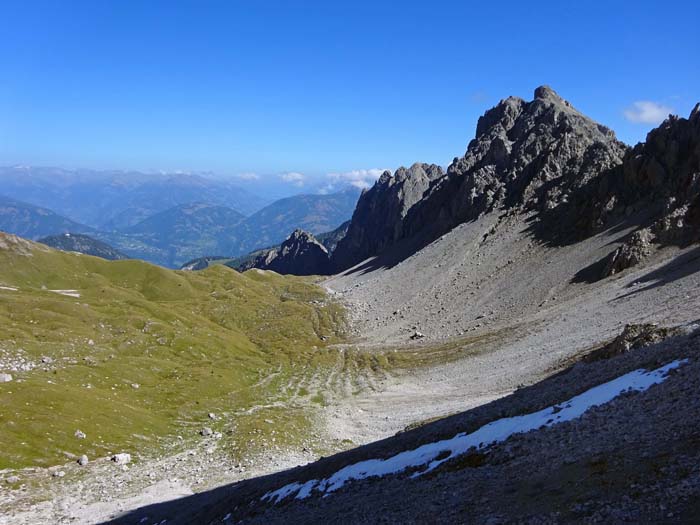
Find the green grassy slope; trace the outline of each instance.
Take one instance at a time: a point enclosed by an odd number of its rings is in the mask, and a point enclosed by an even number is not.
[[[326,346],[340,340],[344,317],[339,306],[327,301],[325,294],[309,280],[256,271],[240,274],[219,264],[202,272],[174,272],[139,261],[108,261],[88,256],[60,252],[0,233],[0,372],[11,372],[15,381],[0,384],[0,469],[61,464],[74,455],[102,456],[126,450],[137,458],[159,453],[182,436],[183,440],[198,439],[197,431],[205,425],[223,433],[231,449],[245,452],[249,435],[262,418],[275,420],[279,444],[293,443],[305,424],[303,413],[284,411],[267,401],[284,398],[286,380],[302,362],[321,367],[334,360]],[[63,295],[50,290],[75,290],[81,297]],[[81,441],[73,435],[78,428],[88,436]],[[214,422],[207,419],[209,411],[222,416]],[[14,370],[20,357],[26,370]]]

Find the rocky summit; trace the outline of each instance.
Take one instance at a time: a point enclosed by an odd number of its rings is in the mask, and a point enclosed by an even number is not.
[[[325,246],[321,243],[310,233],[297,229],[278,247],[263,251],[253,259],[242,265],[239,269],[243,270],[254,268],[265,270],[270,270],[283,274],[306,275],[325,274],[329,273],[330,267],[329,254]]]
[[[461,223],[497,209],[528,211],[550,210],[565,202],[575,193],[608,170],[620,165],[628,147],[616,139],[614,132],[582,114],[549,87],[542,86],[535,89],[534,98],[531,102],[515,97],[506,98],[479,118],[475,137],[469,144],[464,156],[453,160],[445,174],[439,167],[416,164],[408,170],[402,168],[392,177],[385,173],[374,187],[361,195],[346,237],[332,255],[335,269],[345,269],[372,255],[377,255],[401,239],[421,234],[431,240]]]

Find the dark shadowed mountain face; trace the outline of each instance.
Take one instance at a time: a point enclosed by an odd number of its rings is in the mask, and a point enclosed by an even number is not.
[[[327,249],[311,234],[302,230],[296,229],[279,247],[263,251],[257,256],[239,269],[243,271],[252,268],[274,271],[283,274],[304,275],[327,274],[330,270],[330,258]]]
[[[11,233],[30,239],[35,239],[53,234],[69,232],[93,232],[92,228],[75,222],[48,209],[0,196],[0,230]]]
[[[59,250],[72,252],[76,252],[103,258],[109,260],[118,260],[129,259],[126,255],[116,250],[107,244],[84,234],[66,233],[64,234],[51,236],[40,239],[38,242]]]
[[[432,182],[443,176],[444,172],[440,166],[416,163],[408,169],[401,167],[392,175],[386,170],[373,187],[363,193],[358,202],[346,235],[339,243],[334,253],[334,261],[343,261],[338,266],[349,267],[372,255],[380,252],[403,236],[403,223],[412,207],[421,201]]]
[[[0,186],[8,197],[51,209],[74,220],[102,230],[117,230],[132,226],[154,214],[182,204],[201,202],[228,207],[246,215],[254,212],[266,204],[265,200],[254,195],[231,182],[190,174],[148,174],[136,172],[101,172],[89,170],[65,170],[60,168],[38,167],[2,167],[0,171]]]

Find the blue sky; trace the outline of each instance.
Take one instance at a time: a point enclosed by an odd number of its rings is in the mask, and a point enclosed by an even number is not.
[[[4,1],[0,3],[0,163],[119,169],[212,171],[223,175],[270,176],[299,187],[312,178],[355,171],[359,178],[376,173],[362,171],[427,161],[445,165],[464,151],[480,115],[504,96],[517,95],[529,100],[536,85],[549,84],[586,114],[615,129],[622,141],[641,141],[659,115],[670,109],[686,116],[700,96],[700,35],[695,2],[465,2],[397,2],[153,1]]]

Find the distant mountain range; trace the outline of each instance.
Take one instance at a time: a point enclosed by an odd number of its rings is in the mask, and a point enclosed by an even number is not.
[[[298,195],[276,201],[248,217],[230,207],[206,202],[180,204],[152,214],[136,222],[128,210],[106,222],[106,228],[97,228],[63,216],[52,210],[12,198],[0,197],[0,230],[32,239],[67,233],[87,234],[131,258],[137,258],[168,267],[179,267],[186,261],[206,256],[221,255],[236,257],[246,254],[256,249],[281,243],[293,229],[299,228],[317,234],[332,230],[351,217],[360,191],[353,188],[329,195]],[[56,206],[65,208],[66,204],[61,197],[56,197]],[[147,208],[133,209],[134,214],[140,217]],[[34,181],[36,189],[41,186],[40,178]]]
[[[49,209],[18,201],[0,195],[0,230],[31,239],[36,239],[50,235],[69,232],[86,233],[95,231],[89,227],[62,216]]]
[[[270,202],[229,181],[192,174],[171,173],[167,174],[153,174],[119,171],[70,170],[52,167],[16,167],[0,167],[0,183],[1,193],[8,197],[37,206],[48,208],[79,223],[104,231],[118,231],[136,224],[155,214],[183,204],[201,202],[230,208],[244,215],[252,214]]]

